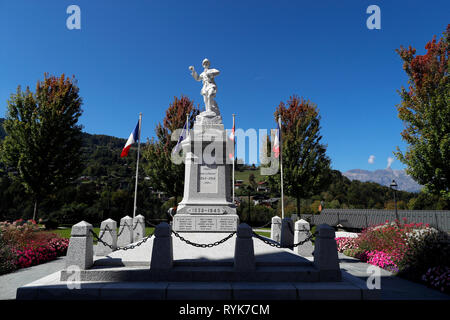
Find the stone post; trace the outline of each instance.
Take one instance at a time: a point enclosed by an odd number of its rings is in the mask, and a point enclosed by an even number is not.
[[[237,227],[237,235],[235,244],[234,261],[234,267],[236,271],[241,271],[245,272],[254,271],[256,267],[252,234],[252,228],[248,224],[242,223]]]
[[[133,219],[128,216],[124,216],[120,221],[119,233],[118,237],[117,244],[120,247],[125,246],[133,242]]]
[[[317,227],[317,233],[315,243],[315,249],[313,254],[314,258],[314,265],[319,269],[320,275],[320,281],[341,281],[341,273],[339,265],[338,255],[337,250],[337,245],[335,239],[335,233],[334,229],[330,225],[322,224]]]
[[[93,236],[91,232],[93,229],[92,225],[84,221],[81,221],[73,226],[71,232],[71,236],[67,253],[66,262],[66,268],[70,266],[76,266],[83,270],[89,269],[93,264]]]
[[[108,247],[99,241],[96,248],[96,256],[105,256],[111,253],[115,249],[117,248],[117,222],[111,219],[106,219],[101,223],[99,237],[103,241],[108,244],[112,246],[112,248]]]
[[[277,242],[280,242],[281,234],[281,218],[277,216],[273,216],[275,217],[272,217],[271,232],[271,239]]]
[[[288,248],[292,250],[293,249],[294,239],[294,226],[293,222],[291,218],[284,218],[282,221],[281,227],[281,231],[280,244],[282,248]]]
[[[144,238],[145,236],[145,220],[144,216],[140,215],[137,215],[133,220],[133,241],[136,242]]]
[[[294,243],[296,244],[300,242],[301,241],[303,241],[309,236],[310,232],[310,226],[308,222],[305,220],[301,219],[295,222],[295,228]],[[303,244],[294,248],[294,252],[302,256],[312,256],[313,248],[312,241],[310,240]]]
[[[150,269],[159,270],[168,270],[172,268],[173,264],[173,253],[172,232],[172,228],[167,222],[163,222],[158,224],[155,230],[154,235],[155,237],[153,242],[152,255],[150,263]]]

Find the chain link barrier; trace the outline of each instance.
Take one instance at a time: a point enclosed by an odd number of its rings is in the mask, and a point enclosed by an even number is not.
[[[261,236],[254,232],[252,232],[253,236],[258,239],[269,245],[273,247],[280,248],[281,248],[281,244],[273,240],[269,240],[266,238]]]
[[[124,251],[133,249],[140,246],[153,236],[153,233],[134,244],[132,244],[122,247],[113,248],[113,246],[107,243],[101,239],[101,237],[97,236],[97,234],[92,230],[89,231],[93,234],[93,237],[99,242],[108,247],[114,252],[120,250],[124,250]],[[103,232],[102,236],[103,238],[104,233]]]
[[[234,236],[235,232],[230,233],[229,235],[222,239],[213,243],[207,244],[200,244],[192,242],[191,241],[186,239],[176,232],[172,230],[172,233],[182,241],[192,246],[202,248],[211,248],[219,245],[225,242]]]
[[[121,230],[119,226],[119,232],[117,236],[118,237],[122,234],[126,226],[127,227],[131,227],[133,226],[129,226],[127,222],[125,221],[123,226],[120,227],[122,227]]]
[[[270,240],[266,238],[261,236],[254,232],[252,232],[254,237],[273,247],[280,248],[282,248],[280,243],[277,242],[273,240]],[[308,232],[309,234],[305,239],[295,244],[293,244],[293,247],[297,247],[300,246],[313,239],[314,235],[307,230],[300,230],[300,232]]]

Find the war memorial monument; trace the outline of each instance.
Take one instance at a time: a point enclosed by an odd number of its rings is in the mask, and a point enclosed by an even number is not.
[[[88,300],[265,300],[310,300],[341,299],[358,300],[379,298],[379,290],[370,290],[365,282],[340,269],[334,229],[327,225],[318,225],[313,244],[308,222],[300,220],[295,223],[289,218],[272,217],[271,238],[259,236],[246,223],[240,223],[232,198],[231,163],[227,163],[227,157],[230,146],[215,97],[217,92],[216,78],[220,71],[210,68],[210,63],[206,58],[202,64],[205,70],[199,75],[193,67],[189,67],[193,78],[204,83],[201,91],[206,109],[196,117],[193,127],[181,143],[185,168],[185,183],[183,199],[178,205],[172,224],[160,223],[152,235],[145,237],[145,219],[141,214],[133,218],[125,216],[118,223],[110,218],[102,222],[99,234],[93,233],[93,226],[84,220],[72,226],[70,242],[66,258],[66,268],[22,287],[17,290],[17,300],[83,299]]]

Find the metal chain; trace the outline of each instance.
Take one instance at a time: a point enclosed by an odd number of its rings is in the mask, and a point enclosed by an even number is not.
[[[217,246],[227,241],[228,240],[236,234],[236,232],[233,232],[226,237],[221,240],[217,241],[213,243],[207,244],[200,244],[192,242],[191,241],[184,238],[176,232],[172,230],[172,233],[182,241],[183,241],[186,243],[195,247],[204,248],[211,248],[215,246]]]
[[[303,240],[293,245],[293,247],[296,247],[302,245],[311,240],[315,236],[311,233],[309,233],[309,235]],[[308,230],[307,230],[301,230],[299,231],[308,232]]]
[[[107,243],[97,236],[97,234],[92,230],[90,230],[96,240],[104,245],[108,247],[114,252],[120,250],[124,250],[124,251],[136,248],[144,243],[154,235],[152,234],[144,238],[139,242],[138,243],[122,247],[113,248],[113,246]]]
[[[147,220],[145,222],[152,227],[156,228],[158,226],[152,223]]]
[[[261,236],[254,232],[253,231],[253,236],[257,238],[267,244],[273,247],[280,248],[282,248],[280,243],[277,242],[273,240],[269,240]],[[305,239],[295,244],[293,244],[293,247],[296,247],[302,245],[311,240],[314,236],[314,235],[310,233]],[[308,230],[300,230],[304,232],[308,232]]]
[[[111,233],[113,230],[108,227],[110,226],[106,225],[105,228],[101,234],[98,238],[98,239],[102,239],[104,235],[106,232],[107,231]]]
[[[267,244],[273,247],[280,248],[281,248],[281,245],[279,243],[272,240],[270,241],[267,239],[261,236],[254,232],[252,232],[253,236],[257,238]]]
[[[134,231],[140,223],[142,225],[145,226],[145,223],[141,221],[136,221],[138,222],[134,225],[133,230]]]
[[[119,228],[119,232],[117,236],[119,237],[122,233],[125,228],[125,226],[128,227],[130,227],[125,220],[124,224],[120,230]]]

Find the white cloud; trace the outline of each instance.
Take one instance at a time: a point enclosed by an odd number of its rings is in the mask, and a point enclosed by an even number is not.
[[[369,164],[373,164],[375,159],[375,156],[374,155],[370,155],[368,161]]]
[[[387,160],[387,168],[390,168],[392,163],[396,160],[395,159],[391,157],[388,157]]]

